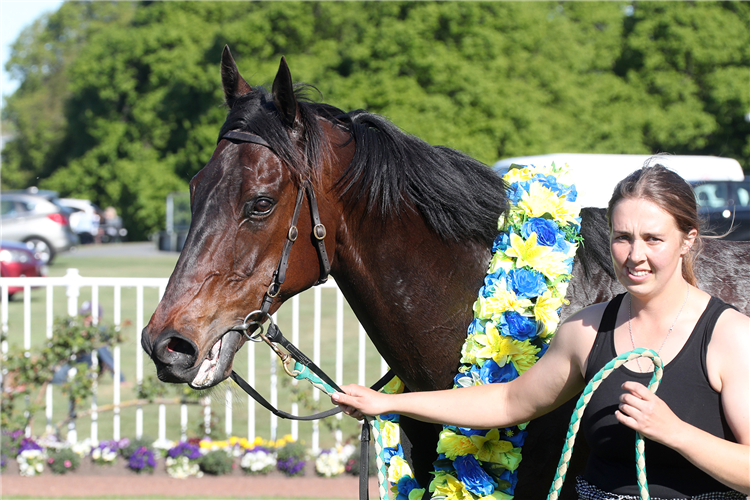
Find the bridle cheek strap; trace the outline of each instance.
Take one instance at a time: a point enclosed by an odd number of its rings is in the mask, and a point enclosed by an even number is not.
[[[331,267],[324,240],[327,233],[325,226],[321,222],[316,196],[310,180],[306,179],[301,182],[297,195],[295,207],[291,223],[278,265],[273,275],[272,281],[263,299],[260,311],[267,314],[273,301],[278,294],[285,279],[291,248],[298,237],[299,233],[297,226],[304,196],[308,198],[311,216],[312,230],[312,238],[318,254],[320,270],[320,275],[315,285],[327,282]],[[269,143],[261,137],[251,133],[234,130],[223,134],[219,140],[225,139],[261,145],[276,153]]]

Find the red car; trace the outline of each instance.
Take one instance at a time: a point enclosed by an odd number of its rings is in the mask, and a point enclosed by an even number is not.
[[[47,267],[42,260],[36,258],[33,252],[24,243],[2,240],[0,243],[0,276],[5,277],[42,277],[47,275]],[[12,286],[8,290],[9,297],[18,292],[23,292],[23,287]]]

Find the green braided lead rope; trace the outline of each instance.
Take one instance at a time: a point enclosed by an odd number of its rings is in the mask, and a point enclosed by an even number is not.
[[[651,392],[655,393],[661,380],[663,372],[663,364],[661,358],[653,350],[642,348],[637,349],[621,354],[606,364],[592,379],[587,385],[577,403],[576,408],[572,415],[569,428],[555,477],[548,496],[547,500],[557,500],[561,491],[572,453],[576,437],[584,411],[595,391],[604,379],[608,377],[614,370],[631,360],[642,357],[651,358],[655,366],[653,375],[648,387]],[[636,431],[636,451],[637,481],[641,500],[650,500],[646,476],[644,442],[640,434]]]
[[[314,386],[329,396],[336,392],[333,388],[305,366],[299,362],[295,362],[294,367],[290,374],[297,380],[307,380]]]
[[[380,426],[380,421],[376,418],[370,417],[366,417],[364,425],[371,425],[373,438],[375,446],[379,493],[380,500],[389,500],[387,473],[384,456],[384,450],[382,436]]]

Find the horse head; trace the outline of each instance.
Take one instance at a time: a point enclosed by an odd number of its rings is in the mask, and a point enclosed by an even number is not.
[[[321,145],[324,137],[315,117],[298,101],[286,61],[282,59],[270,93],[260,88],[252,88],[240,74],[229,50],[225,48],[222,56],[221,77],[229,114],[220,132],[217,146],[208,163],[190,182],[192,221],[185,244],[161,301],[142,335],[142,346],[156,364],[158,377],[164,382],[187,383],[194,388],[208,388],[222,381],[231,374],[233,357],[256,327],[288,298],[326,278],[330,268],[328,255],[333,256],[333,236],[337,223],[330,208],[338,202],[316,188],[329,173],[329,162],[335,159],[329,152],[334,147],[342,149],[345,160],[348,135],[339,136],[341,145]],[[324,201],[318,209],[316,193]],[[338,134],[333,130],[326,134],[336,138]]]

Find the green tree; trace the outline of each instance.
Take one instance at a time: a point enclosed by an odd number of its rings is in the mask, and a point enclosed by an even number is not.
[[[70,2],[26,31],[14,45],[9,67],[23,82],[3,111],[3,118],[16,129],[16,137],[3,151],[3,187],[25,187],[31,183],[119,208],[132,237],[142,238],[163,227],[166,194],[186,189],[188,181],[210,158],[224,115],[218,61],[224,44],[230,46],[243,74],[252,85],[270,84],[284,54],[296,80],[316,85],[325,101],[346,110],[363,108],[386,116],[403,129],[431,143],[453,146],[489,164],[502,157],[559,152],[712,154],[733,157],[750,166],[750,124],[743,118],[750,110],[750,3],[739,2],[448,2]]]

